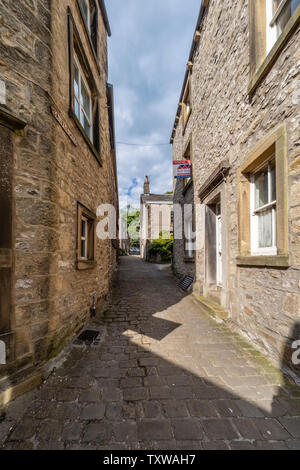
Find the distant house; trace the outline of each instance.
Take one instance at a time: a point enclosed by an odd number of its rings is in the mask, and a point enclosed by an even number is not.
[[[126,218],[122,217],[120,217],[119,230],[119,245],[121,250],[126,253],[129,254],[130,248],[130,240],[127,228],[127,222]]]
[[[159,237],[162,232],[165,235],[173,233],[173,194],[167,194],[160,195],[156,194],[150,194],[150,184],[148,176],[146,175],[144,185],[144,192],[141,196],[140,230],[140,253],[142,258],[147,259],[148,257],[148,247],[151,242]]]

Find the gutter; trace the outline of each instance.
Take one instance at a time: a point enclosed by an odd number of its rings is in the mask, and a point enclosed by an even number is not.
[[[173,128],[170,141],[171,145],[173,143],[176,131],[177,126],[181,113],[182,105],[182,101],[187,82],[189,75],[191,69],[193,64],[193,59],[195,51],[200,39],[200,31],[206,10],[209,4],[209,0],[202,0],[201,6],[194,35],[193,41],[191,47],[186,71],[180,97]]]

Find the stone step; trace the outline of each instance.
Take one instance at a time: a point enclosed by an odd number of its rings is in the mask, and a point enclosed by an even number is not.
[[[7,379],[2,380],[0,383],[0,408],[6,406],[9,402],[41,385],[43,378],[41,371],[34,371],[33,367],[29,367],[25,369],[20,371]]]
[[[193,294],[194,297],[204,310],[212,316],[219,319],[223,320],[227,320],[229,318],[228,311],[223,307],[217,303],[216,303],[212,301],[206,297],[203,297]]]

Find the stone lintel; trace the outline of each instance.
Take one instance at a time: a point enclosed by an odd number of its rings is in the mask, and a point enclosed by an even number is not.
[[[199,193],[199,197],[202,203],[209,193],[210,193],[223,181],[225,177],[228,173],[231,167],[230,166],[228,161],[224,159],[224,161],[220,163],[214,171],[206,181],[200,189]]]

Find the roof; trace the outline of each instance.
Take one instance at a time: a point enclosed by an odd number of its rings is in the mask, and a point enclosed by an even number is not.
[[[164,203],[166,202],[171,204],[172,202],[173,204],[173,194],[158,195],[154,194],[146,195],[147,194],[142,194],[141,197],[141,202],[144,203],[157,203],[159,202]]]
[[[198,42],[195,38],[196,38],[196,33],[200,30],[204,17],[205,12],[209,4],[209,0],[202,0],[196,26],[192,44],[191,47],[188,62],[193,62],[194,55]],[[181,108],[182,108],[181,104],[189,75],[189,69],[187,68],[184,79],[180,97],[173,128],[171,138],[171,144],[173,141],[177,126],[181,112]]]
[[[111,36],[111,31],[109,22],[106,8],[104,0],[98,0],[98,1],[101,11],[104,22],[108,36]]]

